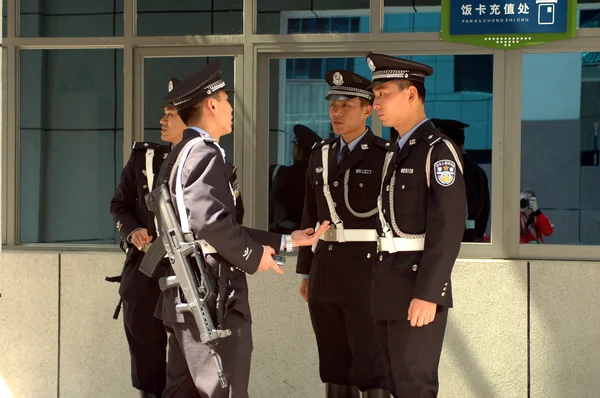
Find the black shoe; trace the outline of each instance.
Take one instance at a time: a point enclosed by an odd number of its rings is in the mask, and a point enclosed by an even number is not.
[[[155,394],[142,391],[139,391],[140,395],[140,398],[160,398],[160,395],[157,395]]]
[[[382,389],[372,389],[364,391],[362,397],[365,398],[391,398],[391,394],[388,390]]]
[[[346,385],[330,383],[326,383],[326,398],[360,398],[360,390],[356,386],[350,385]]]

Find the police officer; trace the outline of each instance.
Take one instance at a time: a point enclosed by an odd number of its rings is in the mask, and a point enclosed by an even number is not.
[[[161,119],[161,139],[171,145],[161,145],[149,142],[138,142],[134,143],[130,157],[123,171],[115,195],[111,200],[110,211],[122,238],[122,247],[126,247],[127,256],[124,270],[121,276],[119,293],[123,302],[123,314],[125,330],[131,357],[131,374],[133,386],[141,391],[141,397],[161,397],[165,385],[166,373],[166,351],[167,337],[162,322],[154,317],[154,311],[160,292],[157,279],[147,277],[139,271],[138,266],[142,259],[147,246],[156,236],[153,232],[153,216],[149,213],[143,196],[153,189],[157,181],[156,176],[171,147],[181,141],[185,126],[172,105],[167,103],[164,107],[164,115]],[[169,81],[169,90],[179,81],[174,78]]]
[[[424,106],[425,94],[425,77],[433,74],[433,69],[426,65],[381,54],[368,54],[367,63],[372,72],[375,110],[384,126],[394,126],[400,137],[395,146],[394,157],[387,166],[380,192],[378,256],[373,278],[372,293],[372,309],[383,354],[387,380],[395,397],[410,398],[436,397],[438,392],[438,369],[448,312],[452,305],[451,271],[459,251],[466,218],[466,196],[460,150],[427,119]]]
[[[271,167],[270,173],[271,177],[269,204],[270,221],[269,230],[273,232],[290,233],[300,227],[304,201],[305,187],[303,183],[298,182],[305,182],[309,156],[312,146],[321,140],[320,136],[309,128],[300,124],[293,126],[294,139],[292,149],[293,164],[289,166],[276,165]]]
[[[490,196],[487,176],[485,172],[465,151],[465,129],[470,125],[456,120],[431,118],[431,120],[436,127],[453,141],[458,146],[461,151],[462,155],[467,198],[467,217],[464,235],[463,236],[463,242],[481,242],[486,231],[490,213]]]
[[[206,346],[200,342],[199,332],[190,313],[177,313],[175,306],[183,301],[177,289],[168,289],[162,293],[156,310],[169,332],[169,359],[167,367],[167,384],[163,397],[189,397],[189,392],[179,387],[193,384],[200,396],[215,398],[247,398],[252,345],[250,311],[245,273],[272,270],[282,273],[272,257],[276,249],[290,251],[296,246],[313,244],[321,233],[327,229],[327,224],[318,233],[312,234],[313,230],[294,231],[290,236],[245,228],[235,221],[235,206],[238,194],[230,182],[223,149],[219,145],[219,138],[231,133],[233,116],[224,82],[221,78],[220,60],[216,60],[178,85],[164,100],[174,104],[188,129],[184,135],[195,134],[195,138],[187,142],[181,151],[170,175],[169,184],[172,200],[182,222],[182,229],[186,230],[186,224],[197,240],[204,240],[203,253],[214,283],[220,274],[227,276],[223,322],[216,327],[232,330],[232,335],[221,340],[215,349],[222,359],[222,366],[229,386],[221,388],[213,358]],[[211,310],[216,312],[213,302]]]
[[[369,88],[371,81],[350,71],[342,70],[331,70],[324,76],[331,89],[326,97],[329,102],[329,113],[336,137],[319,142],[312,150],[307,171],[305,204],[302,221],[303,228],[307,228],[321,220],[330,220],[332,227],[321,239],[312,253],[311,248],[300,248],[296,271],[304,277],[299,291],[308,304],[319,353],[320,377],[326,383],[326,397],[332,398],[360,397],[360,390],[365,392],[363,397],[389,397],[382,362],[370,312],[370,291],[372,271],[376,258],[376,233],[377,201],[385,158],[392,155],[392,144],[374,135],[366,123],[372,112],[373,93]]]

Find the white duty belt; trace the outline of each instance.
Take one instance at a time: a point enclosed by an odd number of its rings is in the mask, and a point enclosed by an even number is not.
[[[390,253],[406,251],[423,251],[424,249],[425,238],[413,238],[391,237],[379,237],[377,241],[378,243],[378,251],[381,252],[390,252]]]
[[[330,228],[319,238],[322,240],[328,242],[376,242],[378,237],[376,229],[345,229],[337,230],[339,229]]]

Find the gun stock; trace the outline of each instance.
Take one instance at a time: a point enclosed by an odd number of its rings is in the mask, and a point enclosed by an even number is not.
[[[214,358],[222,387],[226,387],[227,383],[223,371],[220,357],[213,348],[219,340],[231,335],[231,330],[221,330],[216,328],[210,313],[207,303],[214,294],[213,286],[202,254],[191,233],[183,233],[179,219],[175,212],[167,186],[163,184],[145,196],[148,208],[155,214],[157,221],[159,236],[176,277],[161,278],[161,289],[181,288],[187,302],[177,305],[176,310],[181,313],[191,313],[200,333],[201,342],[208,345]]]

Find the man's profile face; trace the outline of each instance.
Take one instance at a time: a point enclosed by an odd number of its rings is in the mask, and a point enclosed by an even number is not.
[[[166,142],[172,143],[176,143],[181,141],[182,136],[186,126],[183,122],[181,118],[178,114],[176,108],[171,106],[166,106],[162,109],[164,110],[164,114],[160,121],[161,127],[161,139]]]

